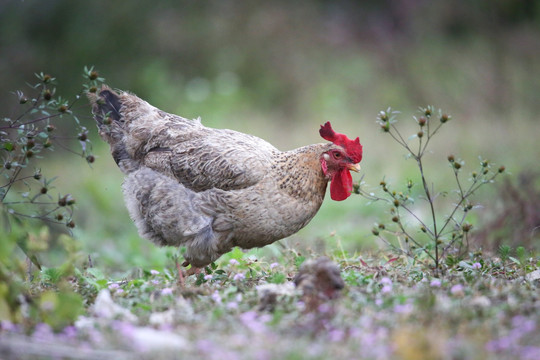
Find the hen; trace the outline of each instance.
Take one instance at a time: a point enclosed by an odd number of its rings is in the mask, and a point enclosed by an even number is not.
[[[315,215],[323,202],[328,181],[331,181],[330,191],[332,200],[342,201],[352,192],[352,178],[349,170],[358,171],[362,155],[362,147],[358,138],[351,140],[345,135],[334,132],[329,122],[320,127],[320,136],[331,142],[309,145],[283,153],[261,138],[225,129],[211,129],[202,125],[200,119],[190,120],[161,111],[131,93],[114,91],[105,86],[96,94],[89,94],[100,135],[110,145],[112,156],[125,176],[123,191],[127,208],[141,235],[161,246],[186,246],[184,266],[204,267],[237,246],[245,249],[264,246],[295,233],[306,225]]]

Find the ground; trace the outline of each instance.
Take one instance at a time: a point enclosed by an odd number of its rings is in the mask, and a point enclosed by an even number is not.
[[[19,325],[3,322],[0,349],[6,358],[28,359],[57,358],[130,358],[153,359],[187,357],[194,359],[314,359],[343,358],[380,359],[537,359],[540,353],[538,325],[540,317],[538,293],[540,274],[538,259],[488,256],[477,254],[437,276],[423,264],[403,256],[397,257],[384,253],[331,258],[339,267],[346,285],[339,296],[329,299],[295,287],[292,281],[305,257],[287,251],[278,264],[236,250],[213,267],[181,284],[172,267],[158,270],[145,268],[132,278],[108,280],[97,270],[87,269],[73,284],[84,298],[89,300],[83,313],[74,323],[54,330],[48,323],[38,324],[28,336]],[[308,259],[317,259],[317,254],[310,254]]]

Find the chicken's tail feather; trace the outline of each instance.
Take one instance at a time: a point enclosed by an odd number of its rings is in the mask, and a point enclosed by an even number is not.
[[[122,114],[122,106],[121,95],[116,92],[105,85],[100,89],[98,93],[89,93],[88,97],[92,105],[92,110],[99,129],[100,136],[110,144],[112,156],[116,163],[124,173],[128,173],[138,168],[140,164],[131,157],[126,149],[124,127],[125,120]]]
[[[114,121],[122,121],[122,116],[120,112],[122,107],[122,104],[120,100],[120,95],[104,84],[98,93],[88,93],[88,97],[92,105],[92,111],[100,129],[102,125],[110,125]]]

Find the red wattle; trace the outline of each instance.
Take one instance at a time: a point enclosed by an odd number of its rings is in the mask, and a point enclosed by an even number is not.
[[[349,170],[344,170],[340,171],[333,176],[331,180],[330,191],[331,199],[336,201],[340,201],[344,200],[350,196],[352,191],[353,187],[352,177]]]

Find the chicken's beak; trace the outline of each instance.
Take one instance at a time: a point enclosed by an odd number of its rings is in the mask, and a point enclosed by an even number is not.
[[[349,170],[356,172],[359,172],[361,169],[361,167],[359,163],[356,164],[348,164],[347,167]]]

